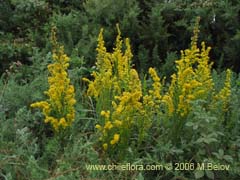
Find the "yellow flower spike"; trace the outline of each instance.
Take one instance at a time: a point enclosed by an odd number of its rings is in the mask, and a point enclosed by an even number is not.
[[[104,54],[105,56],[106,50],[104,43],[105,44],[103,37],[103,27],[100,31],[98,38],[98,45],[96,51],[97,49],[98,55],[99,57],[103,56]],[[100,62],[97,62],[97,65],[100,65]]]
[[[168,109],[168,114],[170,117],[173,113],[175,109],[174,106],[172,98],[169,94],[167,94],[163,96],[162,102],[166,104]]]
[[[164,95],[162,99],[164,103],[168,108],[168,112],[173,112],[168,115],[175,113],[183,117],[187,115],[191,111],[192,107],[191,102],[198,99],[205,99],[209,98],[209,94],[213,89],[213,82],[211,72],[212,63],[209,63],[209,57],[210,47],[206,47],[204,42],[201,43],[201,49],[197,47],[198,36],[199,30],[199,24],[200,18],[197,18],[193,33],[193,37],[191,39],[191,47],[181,52],[181,57],[179,60],[175,61],[177,70],[176,74],[172,75],[171,83],[169,87],[168,92]]]
[[[149,99],[147,103],[148,105],[149,106],[153,108],[154,106],[154,108],[158,108],[159,104],[160,105],[162,97],[160,93],[162,85],[161,84],[159,76],[158,76],[156,71],[155,70],[155,69],[150,67],[148,72],[149,72],[150,75],[153,81],[152,87],[153,88],[148,91],[150,95],[148,98]]]
[[[64,53],[64,47],[59,45],[56,38],[56,28],[52,28],[52,34],[51,39],[53,47],[52,53],[52,57],[53,63],[48,66],[49,75],[48,79],[49,89],[43,93],[49,97],[46,101],[42,101],[35,103],[31,104],[31,107],[36,108],[41,108],[45,118],[44,122],[51,124],[55,132],[59,132],[59,127],[65,128],[71,125],[75,117],[75,113],[74,106],[76,103],[75,97],[74,88],[70,83],[70,79],[68,77],[67,69],[69,65],[70,58]],[[63,117],[59,119],[57,117]],[[51,115],[54,114],[54,116]]]
[[[232,73],[230,69],[227,69],[226,73],[226,77],[225,81],[224,86],[221,90],[216,96],[215,94],[215,100],[220,100],[222,103],[222,109],[225,113],[227,111],[227,107],[229,102],[229,98],[231,94],[231,79]]]

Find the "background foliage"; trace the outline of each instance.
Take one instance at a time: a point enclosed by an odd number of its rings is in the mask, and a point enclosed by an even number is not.
[[[186,123],[179,143],[175,144],[168,140],[170,129],[162,116],[149,130],[150,134],[144,142],[144,148],[137,153],[133,151],[134,145],[128,149],[128,156],[123,163],[148,164],[156,164],[160,162],[183,162],[193,160],[229,164],[233,167],[240,167],[240,99],[240,66],[239,62],[240,46],[240,4],[238,0],[187,0],[123,0],[119,1],[111,0],[13,0],[0,0],[0,113],[0,179],[79,179],[86,178],[111,179],[192,179],[196,178],[205,179],[238,179],[240,172],[237,168],[230,171],[210,172],[166,171],[148,171],[144,172],[132,171],[103,171],[87,171],[84,164],[107,164],[112,163],[111,159],[101,157],[100,151],[96,146],[98,139],[95,128],[99,118],[96,113],[94,100],[86,96],[86,83],[82,82],[82,77],[87,77],[91,79],[91,73],[95,70],[97,39],[100,29],[104,27],[104,35],[105,45],[108,51],[112,50],[117,32],[114,27],[118,23],[123,37],[129,37],[133,56],[132,67],[138,71],[141,79],[148,87],[151,83],[150,78],[146,75],[149,67],[155,67],[160,77],[166,76],[165,83],[167,89],[170,82],[170,76],[176,72],[175,60],[180,59],[180,51],[189,48],[194,24],[197,15],[201,17],[200,26],[199,42],[205,41],[207,46],[211,46],[210,60],[214,62],[212,75],[216,90],[220,90],[224,85],[226,68],[231,68],[233,72],[229,112],[211,111],[204,107],[205,101],[195,101],[193,105],[194,109],[186,119]],[[52,56],[51,51],[52,47],[49,38],[53,24],[57,29],[58,41],[63,45],[67,54],[71,59],[68,73],[72,83],[75,87],[77,103],[75,107],[76,111],[76,118],[69,133],[64,139],[64,146],[60,146],[58,137],[54,136],[49,124],[43,124],[43,117],[40,111],[30,109],[30,104],[45,98],[43,92],[48,89],[47,79],[48,75],[47,66],[51,61]]]

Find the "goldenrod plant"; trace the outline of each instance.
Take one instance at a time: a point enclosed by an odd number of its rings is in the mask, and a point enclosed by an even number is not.
[[[98,52],[96,65],[98,70],[92,73],[93,81],[85,78],[83,79],[88,82],[88,87],[87,94],[96,100],[96,110],[98,117],[98,122],[95,127],[101,135],[99,139],[103,150],[112,154],[117,152],[123,152],[131,143],[132,137],[137,137],[136,144],[140,145],[147,133],[149,128],[154,124],[161,119],[169,119],[171,126],[171,132],[170,136],[173,141],[178,141],[182,129],[190,112],[192,111],[192,102],[199,100],[204,100],[208,101],[207,107],[211,108],[214,101],[210,100],[214,97],[221,99],[223,109],[227,108],[227,100],[230,94],[230,70],[227,71],[225,86],[219,93],[216,93],[211,72],[212,63],[209,58],[210,47],[206,47],[204,42],[201,43],[201,50],[197,45],[199,29],[199,24],[200,18],[197,18],[196,24],[194,28],[193,35],[190,48],[181,52],[181,59],[176,60],[176,64],[177,72],[173,74],[170,84],[167,90],[163,90],[164,84],[156,72],[155,68],[149,67],[149,74],[152,80],[152,85],[148,87],[139,79],[138,72],[131,67],[131,60],[132,56],[130,44],[128,39],[125,40],[125,50],[123,53],[123,43],[120,30],[117,24],[118,34],[116,40],[116,45],[112,52],[107,52],[103,38],[103,29],[99,32],[97,51]]]
[[[199,29],[199,17],[194,29],[194,35],[193,35],[190,48],[183,51],[181,51],[181,59],[176,61],[175,61],[177,69],[176,73],[172,75],[172,80],[168,92],[164,95],[163,99],[168,107],[168,111],[169,115],[177,114],[180,117],[185,117],[191,109],[191,105],[190,102],[197,99],[206,99],[211,92],[213,88],[213,84],[211,74],[211,69],[212,63],[209,63],[209,55],[210,47],[206,48],[204,42],[201,43],[202,47],[200,50],[197,46],[198,35]]]
[[[229,99],[231,88],[230,82],[231,76],[231,72],[228,68],[225,85],[221,91],[219,92],[216,91],[212,76],[212,62],[210,62],[209,53],[211,49],[210,47],[206,47],[204,42],[201,43],[201,48],[198,48],[197,43],[198,43],[199,25],[200,17],[196,18],[196,23],[194,27],[193,36],[191,39],[191,44],[190,48],[183,51],[181,51],[181,59],[175,61],[177,70],[177,72],[171,75],[171,82],[167,92],[163,95],[162,99],[162,103],[165,104],[167,113],[169,118],[172,122],[172,134],[170,135],[174,141],[178,141],[178,137],[180,137],[180,133],[182,128],[186,122],[187,117],[192,110],[192,102],[199,100],[205,100],[207,104],[206,105],[207,109],[213,108],[216,103],[216,99],[222,103],[222,107],[218,110],[222,111],[226,111],[227,105]]]
[[[131,139],[133,136],[137,136],[138,142],[141,142],[146,134],[147,130],[151,125],[149,114],[150,111],[146,110],[145,106],[149,104],[154,105],[156,100],[159,103],[160,98],[159,89],[161,87],[158,76],[153,68],[149,71],[154,80],[153,89],[149,91],[149,96],[143,97],[142,84],[137,71],[131,67],[132,54],[129,39],[125,39],[123,45],[123,40],[121,38],[121,34],[118,24],[117,29],[118,34],[116,40],[116,44],[112,53],[106,51],[103,38],[103,29],[99,32],[97,51],[97,60],[96,64],[97,70],[92,73],[94,79],[91,81],[85,78],[82,79],[88,82],[88,87],[87,94],[95,99],[96,103],[96,111],[98,115],[98,122],[95,127],[101,135],[99,139],[103,150],[111,154],[118,153],[123,154],[126,149],[128,148],[131,143]],[[144,98],[144,103],[140,100]],[[151,110],[155,107],[153,105]]]
[[[71,85],[67,70],[69,66],[69,62],[70,60],[68,56],[64,52],[64,47],[58,44],[56,37],[56,28],[52,28],[51,41],[53,46],[52,57],[53,63],[48,65],[48,70],[50,74],[48,78],[49,89],[44,92],[48,97],[48,99],[43,101],[36,102],[30,105],[34,108],[41,108],[42,112],[45,117],[44,122],[46,123],[50,123],[56,133],[72,125],[75,118],[75,113],[74,104],[76,103],[75,96],[74,87],[75,86]]]

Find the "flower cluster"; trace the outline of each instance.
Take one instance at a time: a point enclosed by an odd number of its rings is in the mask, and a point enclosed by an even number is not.
[[[142,128],[150,127],[143,123],[144,118],[143,117],[145,113],[143,105],[141,101],[142,95],[142,85],[137,72],[135,69],[131,68],[131,64],[132,54],[129,39],[125,39],[125,43],[123,47],[123,41],[121,38],[121,33],[117,24],[118,34],[116,40],[116,44],[112,53],[106,51],[106,47],[104,46],[103,33],[103,29],[99,32],[97,51],[97,63],[96,61],[97,71],[91,73],[95,80],[91,81],[86,78],[82,79],[88,82],[88,87],[87,94],[95,98],[97,104],[96,112],[100,115],[99,119],[99,123],[95,126],[101,134],[100,140],[105,151],[114,148],[117,144],[121,144],[121,147],[127,147],[131,136],[133,127],[137,125],[140,132]],[[157,74],[153,74],[156,81],[153,93],[157,93],[157,88],[159,87]],[[140,120],[141,123],[146,125],[145,127],[139,127]]]
[[[72,124],[75,118],[75,113],[74,104],[76,103],[74,90],[74,86],[70,84],[70,80],[68,77],[67,69],[69,65],[69,58],[64,52],[64,47],[59,45],[56,40],[55,30],[53,28],[52,33],[52,39],[53,49],[52,58],[55,63],[48,65],[48,68],[50,75],[48,78],[49,89],[44,93],[49,97],[46,101],[42,101],[31,104],[31,107],[36,108],[41,108],[45,117],[44,123],[50,123],[55,131],[58,132],[60,128],[64,129]]]
[[[232,72],[228,69],[227,68],[226,75],[226,79],[224,85],[224,86],[220,91],[219,93],[215,95],[215,101],[217,101],[221,103],[221,108],[225,113],[228,110],[229,98],[231,94],[231,76]]]
[[[191,101],[198,99],[206,99],[213,88],[213,81],[211,75],[211,67],[212,65],[209,61],[209,55],[210,47],[206,48],[204,42],[202,42],[202,46],[201,51],[197,46],[198,34],[199,30],[198,25],[200,19],[199,18],[194,29],[194,35],[192,38],[191,47],[181,52],[181,59],[176,61],[177,73],[172,75],[172,79],[171,84],[169,88],[169,91],[165,94],[163,98],[163,102],[168,106],[168,112],[171,116],[174,112],[178,114],[182,117],[186,116],[191,109]]]
[[[146,129],[141,132],[144,133],[150,126],[152,124],[152,120],[154,116],[161,116],[162,114],[160,110],[159,110],[163,100],[162,93],[162,87],[161,80],[156,71],[154,68],[150,67],[148,71],[150,76],[152,80],[152,84],[151,87],[147,88],[143,86],[143,90],[149,90],[145,92],[142,98],[143,100],[143,111],[142,115],[144,124],[142,126]],[[144,134],[143,134],[139,136],[144,136]]]
[[[153,90],[149,90],[149,93],[152,97],[154,99],[159,103],[162,97],[161,96],[160,92],[162,87],[161,86],[160,78],[159,77],[156,72],[154,68],[149,68],[149,73],[151,76],[153,80],[153,85],[152,83]]]

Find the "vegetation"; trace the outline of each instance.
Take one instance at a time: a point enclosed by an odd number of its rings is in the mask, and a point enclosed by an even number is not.
[[[240,3],[236,0],[220,1],[215,0],[195,1],[124,0],[120,1],[108,0],[65,1],[33,0],[0,0],[0,37],[1,41],[0,52],[0,179],[11,180],[90,179],[163,179],[181,180],[190,179],[225,179],[234,180],[240,178],[240,81],[238,56],[239,56]],[[127,170],[120,169],[121,165],[127,165]],[[160,169],[155,168],[162,165]]]

